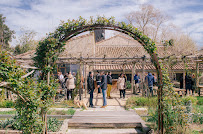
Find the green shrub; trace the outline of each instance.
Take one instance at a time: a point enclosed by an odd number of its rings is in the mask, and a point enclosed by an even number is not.
[[[181,100],[184,105],[186,105],[189,100],[191,101],[193,105],[196,105],[198,101],[196,97],[190,96],[185,96],[187,97],[182,97]]]
[[[70,115],[74,115],[75,111],[74,109],[68,109],[67,114]]]
[[[13,101],[5,100],[1,102],[0,103],[0,108],[13,108],[14,106],[14,102]]]
[[[132,82],[128,81],[126,83],[126,89],[131,89],[131,83]]]
[[[0,129],[9,129],[7,128],[14,130],[20,130],[20,125],[17,121],[17,119],[16,121],[17,116],[12,117],[10,120],[9,118],[5,120],[0,120]]]
[[[51,132],[55,132],[59,131],[61,126],[62,126],[63,122],[64,121],[60,121],[55,118],[49,118],[47,123],[48,127],[48,131]]]
[[[194,114],[192,117],[192,122],[194,123],[203,124],[203,115],[201,114]]]
[[[199,96],[195,98],[197,98],[197,105],[203,105],[203,97]]]

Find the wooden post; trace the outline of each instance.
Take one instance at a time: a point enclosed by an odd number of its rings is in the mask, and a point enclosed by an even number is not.
[[[80,82],[79,95],[79,99],[82,100],[82,93],[81,95],[82,90],[81,92],[83,83],[82,80],[82,65],[80,60]]]
[[[87,64],[85,64],[85,97],[86,99],[87,91],[87,73],[88,75],[87,70]]]
[[[125,74],[125,64],[123,64],[123,74]]]
[[[184,68],[183,73],[183,89],[186,89],[185,80],[186,73]]]
[[[132,66],[132,70],[131,83],[131,93],[135,92],[134,91],[134,82],[135,68],[135,63],[133,63]]]
[[[196,86],[196,91],[198,91],[199,83],[199,62],[196,62],[196,75],[195,73],[196,79],[196,84],[195,82]],[[199,97],[200,95],[200,89],[199,91]]]
[[[144,97],[145,96],[145,92],[146,88],[145,85],[145,73],[144,75],[145,71],[144,67],[146,62],[145,58],[145,54],[143,57],[142,68],[142,96]]]

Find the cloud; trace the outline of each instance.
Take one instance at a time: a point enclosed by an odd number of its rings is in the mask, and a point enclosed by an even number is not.
[[[21,28],[25,27],[28,29],[33,30],[37,32],[37,39],[45,37],[46,33],[53,32],[55,28],[59,25],[61,20],[74,19],[80,16],[87,18],[90,16],[104,15],[108,17],[115,16],[117,21],[125,21],[125,15],[130,12],[138,10],[139,4],[151,4],[173,17],[172,23],[186,29],[185,32],[190,32],[191,36],[197,41],[201,40],[201,43],[203,39],[201,39],[203,30],[202,29],[202,16],[203,10],[196,12],[194,7],[194,10],[187,11],[187,7],[192,6],[201,6],[201,0],[192,0],[194,1],[186,0],[178,0],[180,1],[172,0],[168,0],[166,1],[160,0],[110,0],[112,1],[106,0],[59,0],[61,1],[55,0],[30,0],[26,1],[20,0],[0,0],[0,11],[3,15],[7,17],[6,24],[12,29],[16,31],[16,36],[19,37]],[[16,45],[16,41],[12,41],[12,45]],[[198,35],[198,38],[194,35]]]

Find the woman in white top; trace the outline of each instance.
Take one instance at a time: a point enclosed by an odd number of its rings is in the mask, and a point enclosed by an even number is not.
[[[75,87],[75,81],[73,75],[72,76],[71,72],[69,72],[68,78],[66,82],[67,92],[67,98],[68,100],[72,98],[73,100],[73,94],[72,93]]]
[[[119,78],[118,79],[117,84],[118,88],[120,91],[120,98],[122,98],[122,94],[124,99],[125,97],[125,79],[123,73],[121,73]]]

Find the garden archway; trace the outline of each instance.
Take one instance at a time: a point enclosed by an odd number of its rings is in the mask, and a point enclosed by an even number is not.
[[[42,41],[39,42],[39,45],[36,51],[36,56],[34,57],[35,65],[42,70],[44,78],[42,79],[48,79],[49,82],[49,77],[47,77],[49,73],[53,68],[51,64],[55,65],[55,63],[58,57],[59,53],[63,51],[66,40],[67,41],[73,37],[78,35],[79,34],[84,32],[89,31],[100,29],[111,30],[117,31],[128,35],[139,42],[145,49],[148,52],[157,71],[158,77],[158,102],[159,120],[158,118],[159,130],[161,132],[163,132],[163,116],[162,112],[163,106],[161,102],[162,102],[162,88],[163,90],[162,71],[161,66],[159,62],[158,54],[156,52],[156,47],[155,42],[154,42],[148,37],[141,32],[136,28],[130,24],[126,24],[125,22],[116,22],[114,18],[114,17],[107,18],[105,17],[100,17],[100,16],[96,18],[98,19],[93,19],[91,16],[89,21],[81,17],[80,16],[78,20],[68,20],[65,24],[64,22],[58,27],[54,33],[50,33],[47,38],[46,38]]]

